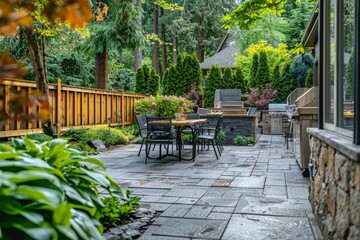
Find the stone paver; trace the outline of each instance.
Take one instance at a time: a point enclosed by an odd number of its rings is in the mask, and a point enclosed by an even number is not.
[[[144,164],[144,151],[140,156],[136,156],[140,145],[127,145],[97,155],[107,165],[107,173],[111,176],[123,187],[132,190],[134,194],[140,196],[142,207],[149,208],[161,212],[159,216],[140,238],[141,240],[164,239],[172,240],[203,239],[322,239],[308,200],[308,190],[309,180],[302,177],[301,172],[291,152],[284,147],[282,136],[263,135],[255,146],[242,147],[232,146],[225,146],[225,150],[217,161],[212,150],[200,152],[194,162],[184,161],[180,162],[173,158],[165,158],[161,160],[149,160],[148,165]]]

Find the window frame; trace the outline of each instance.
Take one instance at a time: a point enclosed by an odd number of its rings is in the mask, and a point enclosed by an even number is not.
[[[359,23],[360,5],[359,1],[355,0],[355,10],[354,43],[354,49],[355,53],[354,58],[354,77],[353,81],[354,89],[354,109],[353,130],[348,130],[342,127],[341,126],[343,110],[342,101],[340,101],[343,97],[343,89],[344,85],[343,80],[344,75],[343,71],[344,62],[343,43],[344,39],[343,20],[344,13],[343,12],[344,2],[341,0],[335,0],[335,7],[334,11],[335,17],[335,51],[334,88],[334,123],[328,123],[327,120],[328,108],[331,103],[327,101],[331,98],[330,91],[330,76],[331,54],[330,50],[331,46],[331,24],[330,22],[331,0],[320,0],[319,5],[319,19],[320,21],[319,28],[320,56],[319,63],[319,129],[326,129],[340,134],[347,138],[352,139],[354,144],[360,145],[360,113],[360,69],[355,66],[360,66],[360,46]]]

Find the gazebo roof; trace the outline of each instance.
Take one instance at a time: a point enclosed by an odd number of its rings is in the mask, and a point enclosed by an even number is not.
[[[239,51],[236,45],[237,44],[232,44],[204,61],[205,62],[200,63],[200,68],[204,70],[209,69],[210,69],[212,65],[217,64],[221,67],[219,68],[225,68],[226,66],[235,67],[234,65],[235,59],[235,54],[239,53]]]

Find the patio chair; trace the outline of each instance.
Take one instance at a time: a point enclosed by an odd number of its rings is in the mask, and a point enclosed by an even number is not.
[[[171,143],[171,145],[176,141],[176,137],[174,137],[171,118],[161,117],[148,117],[147,119],[146,117],[147,125],[147,134],[146,149],[146,153],[145,164],[147,164],[148,157],[149,159],[153,159],[155,158],[149,156],[150,152],[151,145],[154,144],[158,144],[160,145],[159,150],[159,157],[156,159],[160,159],[168,155],[169,155],[169,148]],[[162,145],[165,145],[166,153],[167,154],[163,156],[161,155]]]
[[[145,115],[141,114],[140,115],[136,115],[136,120],[139,130],[140,135],[142,139],[142,141],[140,149],[138,153],[138,155],[139,157],[144,143],[146,140],[147,142],[147,134],[146,119]]]
[[[208,146],[208,150],[209,150],[209,146],[211,142],[213,147],[217,160],[218,159],[218,155],[221,156],[221,152],[223,151],[223,147],[220,145],[219,134],[221,127],[223,116],[219,114],[212,114],[207,116],[208,118],[208,125],[204,127],[204,126],[199,129],[199,132],[197,137],[198,143],[198,145],[201,145],[201,151],[206,142]],[[216,148],[218,149],[218,153],[217,154]],[[198,146],[198,153],[200,148]],[[215,145],[216,143],[216,147],[215,149]]]

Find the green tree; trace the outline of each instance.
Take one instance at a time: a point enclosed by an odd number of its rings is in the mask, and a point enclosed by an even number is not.
[[[310,2],[310,0],[300,0],[302,1],[298,1],[295,8],[291,10],[290,15],[287,19],[288,23],[284,29],[284,33],[286,37],[286,43],[290,49],[293,49],[297,43],[300,43],[309,18],[312,11],[313,6]]]
[[[222,86],[221,80],[222,78],[222,73],[220,68],[219,65],[213,65],[210,70],[205,82],[204,99],[204,107],[213,107],[215,94],[215,90],[221,88]]]
[[[220,39],[224,36],[225,32],[221,27],[222,23],[221,19],[224,14],[228,13],[228,11],[233,9],[234,5],[234,1],[212,0],[188,0],[184,1],[180,1],[179,5],[184,6],[184,9],[179,17],[173,21],[171,28],[179,40],[180,50],[187,52],[192,52],[196,51],[198,59],[201,63],[204,60],[205,52],[213,52],[216,48]]]
[[[257,79],[257,75],[259,63],[259,55],[256,53],[255,52],[252,56],[252,63],[250,72],[249,77],[249,87],[256,87]]]
[[[254,26],[254,25],[261,17],[263,15],[270,12],[280,16],[284,12],[283,7],[287,0],[279,0],[275,1],[267,0],[246,0],[241,4],[233,11],[229,14],[223,17],[223,20],[225,23],[223,27],[227,28],[233,28],[237,26],[241,29],[248,29]]]
[[[306,78],[305,81],[305,87],[307,88],[311,88],[313,85],[313,72],[312,68],[309,68],[307,72]]]
[[[237,67],[235,71],[235,73],[233,77],[234,86],[232,86],[236,89],[241,89],[242,93],[244,93],[248,92],[248,88],[246,83],[244,77],[243,73],[240,67]]]
[[[269,66],[267,58],[267,55],[265,51],[261,51],[260,53],[258,66],[258,70],[256,76],[256,82],[255,87],[260,88],[264,87],[266,85],[264,84],[270,83],[270,75]]]
[[[232,69],[228,66],[224,69],[224,73],[222,79],[222,84],[223,84],[221,88],[224,89],[230,89],[234,88],[233,75]]]
[[[257,44],[261,40],[266,40],[271,46],[275,47],[281,42],[285,42],[286,38],[285,34],[283,32],[283,28],[286,23],[285,19],[278,16],[272,13],[266,13],[268,14],[261,15],[255,26],[249,29],[240,30],[240,32],[238,35],[239,40],[238,40],[237,44],[240,54],[246,54],[246,49],[252,44]],[[263,30],[266,29],[266,31]]]
[[[165,90],[167,90],[163,93],[166,95],[177,95],[178,80],[177,76],[178,76],[176,67],[175,65],[171,65],[168,72],[167,83],[167,85],[165,85]]]
[[[145,80],[144,71],[142,67],[141,67],[136,70],[135,84],[135,93],[145,93],[146,91],[146,85]]]
[[[107,84],[107,72],[108,52],[111,50],[121,52],[123,49],[128,48],[134,49],[141,45],[143,41],[141,29],[137,23],[141,9],[137,7],[136,0],[104,0],[100,2],[91,0],[92,7],[95,17],[95,21],[89,25],[91,36],[91,40],[90,44],[92,49],[95,54],[95,87],[105,89]]]
[[[146,93],[154,96],[158,93],[159,89],[160,78],[158,74],[157,74],[155,69],[153,67],[150,72],[149,80],[147,82],[147,91]]]

